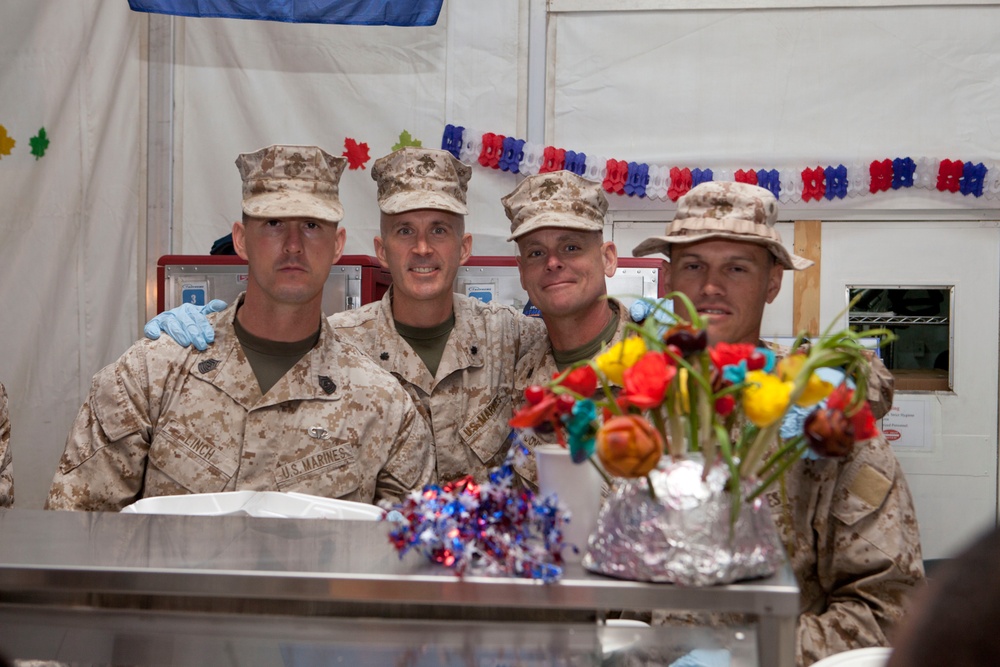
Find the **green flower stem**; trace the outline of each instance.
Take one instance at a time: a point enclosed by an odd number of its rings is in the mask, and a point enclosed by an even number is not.
[[[610,488],[613,483],[612,479],[606,471],[596,462],[592,456],[587,458],[587,460],[597,471],[603,480],[606,485]]]
[[[804,438],[803,434],[799,434],[785,442],[781,448],[767,460],[758,473],[764,475],[777,463],[783,459],[789,452],[798,447]]]
[[[750,447],[745,458],[741,463],[740,468],[741,476],[745,478],[754,475],[757,467],[767,450],[768,446],[775,438],[780,428],[781,420],[777,421],[763,428],[758,432],[756,437]]]
[[[687,451],[686,440],[684,433],[684,427],[682,418],[677,414],[672,412],[668,414],[668,420],[670,431],[670,443],[669,447],[671,456],[675,458],[681,458],[685,456]]]
[[[776,480],[783,477],[784,473],[799,459],[806,446],[804,438],[794,447],[795,455],[791,456],[787,456],[780,460],[778,467],[763,481],[759,484],[756,488],[747,498],[748,501],[752,501],[767,490]]]
[[[652,479],[647,472],[646,478],[649,492],[651,498],[654,502],[658,502],[658,498],[654,489]]]

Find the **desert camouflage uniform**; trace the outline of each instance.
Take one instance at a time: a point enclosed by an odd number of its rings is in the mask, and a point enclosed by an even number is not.
[[[888,645],[889,629],[902,618],[907,598],[925,580],[919,532],[913,501],[902,470],[888,442],[881,436],[866,443],[858,443],[851,455],[841,459],[799,460],[786,474],[783,486],[768,492],[767,498],[801,591],[801,608],[797,630],[797,664],[806,666],[828,655],[856,648]],[[867,393],[876,419],[883,417],[893,405],[893,376],[877,358],[872,361]],[[774,346],[779,355],[788,352]]]
[[[559,371],[548,338],[536,342],[518,365],[515,384],[516,395],[515,409],[520,408],[524,401],[524,391],[527,387],[548,382]],[[532,489],[537,481],[537,469],[533,451],[539,444],[553,444],[557,442],[556,436],[550,432],[519,431],[518,436],[532,454],[528,456],[527,460],[515,466],[518,473],[523,478],[531,481]],[[619,323],[617,331],[607,345],[611,346],[619,342],[626,334],[626,325],[632,321],[629,315],[629,310],[620,301],[614,300],[618,308]]]
[[[515,364],[533,341],[547,340],[542,320],[526,317],[508,306],[483,303],[475,299],[456,294],[454,298],[455,325],[449,337],[435,379],[415,351],[396,331],[392,316],[390,290],[382,300],[359,309],[336,314],[329,319],[339,335],[351,341],[377,364],[394,375],[410,395],[431,428],[434,440],[437,476],[443,483],[469,474],[484,482],[490,469],[502,463],[509,448],[510,420],[513,408],[521,402],[514,385]]]
[[[4,386],[0,383],[0,507],[9,507],[13,505],[14,496],[13,481],[13,465],[9,447],[10,437],[10,427],[7,395]]]
[[[96,374],[90,394],[75,422],[48,497],[48,509],[116,510],[142,497],[241,490],[293,491],[354,501],[397,500],[432,478],[431,437],[408,397],[391,378],[349,344],[342,342],[326,321],[322,323],[319,342],[263,397],[232,326],[237,304],[209,317],[219,334],[213,346],[205,352],[180,347],[170,340],[137,342],[117,361]]]

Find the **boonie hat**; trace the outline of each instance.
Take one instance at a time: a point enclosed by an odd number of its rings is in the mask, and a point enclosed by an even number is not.
[[[346,158],[334,156],[315,146],[273,145],[251,153],[241,154],[236,161],[243,183],[243,211],[246,215],[257,218],[301,217],[337,223],[343,219],[344,211],[339,198],[339,181],[347,162]]]
[[[601,184],[583,178],[570,171],[557,171],[534,175],[526,178],[509,194],[501,199],[507,216],[511,222],[511,236],[506,240],[511,241],[542,228],[561,228],[588,231],[603,231],[608,202]]]
[[[462,215],[467,215],[467,185],[471,175],[471,167],[457,160],[451,153],[441,150],[413,147],[404,147],[375,161],[371,170],[371,177],[377,182],[379,208],[385,214],[396,214],[419,209],[432,209],[448,211]]]
[[[670,245],[694,243],[711,239],[724,239],[755,243],[768,249],[780,265],[787,269],[802,270],[814,265],[813,261],[790,253],[782,243],[780,235],[774,227],[777,217],[777,200],[769,190],[745,183],[727,182],[707,182],[694,187],[679,199],[676,214],[667,227],[665,235],[647,238],[633,249],[632,255],[638,257],[659,253],[669,256]]]

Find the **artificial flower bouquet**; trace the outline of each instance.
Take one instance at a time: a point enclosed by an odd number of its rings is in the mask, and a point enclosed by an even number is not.
[[[628,336],[590,360],[575,365],[543,385],[526,388],[525,403],[510,422],[515,428],[554,429],[559,441],[579,464],[597,457],[602,472],[618,478],[643,478],[651,472],[665,454],[679,461],[698,451],[704,463],[702,479],[719,465],[725,472],[735,520],[741,497],[750,502],[770,487],[801,456],[845,456],[855,445],[878,435],[874,419],[865,397],[871,356],[859,339],[863,337],[892,335],[886,330],[858,332],[828,328],[814,343],[800,336],[782,359],[771,348],[748,344],[707,343],[706,324],[683,293],[668,294],[685,302],[690,322],[660,306],[642,325],[632,325]],[[647,490],[655,495],[652,481]]]

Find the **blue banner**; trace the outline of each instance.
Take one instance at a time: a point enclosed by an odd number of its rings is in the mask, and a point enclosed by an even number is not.
[[[444,0],[129,0],[130,9],[136,11],[192,17],[235,18],[301,23],[317,23],[351,25],[428,26],[436,24]]]

